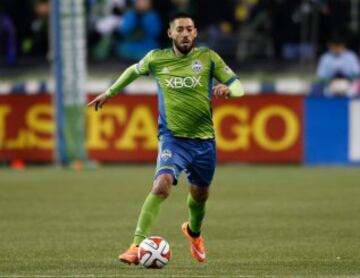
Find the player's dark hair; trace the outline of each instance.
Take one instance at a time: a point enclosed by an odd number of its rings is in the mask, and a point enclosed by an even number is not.
[[[169,18],[169,25],[174,21],[177,19],[182,18],[190,18],[194,23],[195,25],[195,21],[194,18],[191,14],[184,12],[174,12],[176,13],[172,13]]]
[[[333,33],[330,37],[328,41],[329,44],[346,44],[347,42],[346,36],[343,34],[341,34],[337,32],[335,33]]]

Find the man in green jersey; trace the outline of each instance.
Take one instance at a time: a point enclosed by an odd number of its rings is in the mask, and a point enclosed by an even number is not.
[[[230,98],[244,95],[243,87],[235,74],[224,62],[217,53],[207,48],[195,48],[193,44],[198,33],[192,17],[184,13],[179,13],[170,18],[168,34],[173,43],[172,48],[161,50],[152,50],[138,63],[127,68],[113,85],[104,93],[96,97],[89,105],[95,105],[96,110],[102,107],[107,100],[118,93],[126,86],[140,76],[150,74],[156,79],[158,87],[159,119],[159,146],[156,171],[152,188],[143,205],[140,213],[134,235],[133,242],[128,250],[119,255],[119,260],[126,263],[138,264],[139,260],[137,254],[138,246],[148,235],[159,213],[161,204],[170,194],[172,185],[176,185],[180,174],[183,170],[187,176],[190,185],[187,203],[189,210],[189,221],[182,224],[182,230],[184,234],[190,241],[190,250],[193,257],[200,262],[204,262],[206,258],[203,236],[201,234],[201,227],[205,212],[205,204],[209,194],[209,189],[215,169],[216,158],[213,122],[212,121],[212,96]],[[213,77],[220,83],[213,88]]]

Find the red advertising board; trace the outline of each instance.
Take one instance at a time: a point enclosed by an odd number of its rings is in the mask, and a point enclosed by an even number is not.
[[[232,100],[214,100],[213,117],[217,139],[218,162],[301,162],[303,155],[303,97],[285,96],[249,96],[240,99]],[[90,158],[101,161],[155,161],[157,152],[157,96],[126,96],[122,95],[111,100],[99,112],[95,112],[91,107],[86,110],[87,125],[86,130],[86,145]],[[52,161],[52,155],[55,144],[54,139],[54,130],[53,111],[50,95],[10,95],[0,97],[0,161],[18,158],[34,161]]]
[[[48,95],[10,95],[8,96],[0,96],[0,161],[16,159],[19,158],[34,161],[48,161],[52,160],[52,154],[54,147],[54,133],[55,125],[53,121],[53,109],[51,103],[51,97]]]
[[[259,96],[246,97],[234,100],[222,100],[215,103],[213,118],[217,139],[218,161],[266,162],[301,162],[303,158],[303,97],[297,96],[282,96],[267,95]]]

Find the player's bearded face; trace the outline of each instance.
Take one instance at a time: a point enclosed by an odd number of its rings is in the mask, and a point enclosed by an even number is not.
[[[195,39],[197,35],[197,31],[192,20],[189,18],[181,18],[174,20],[169,29],[168,32],[169,37],[173,40],[173,43],[177,50],[184,54],[186,54],[190,52],[193,47],[193,44]]]

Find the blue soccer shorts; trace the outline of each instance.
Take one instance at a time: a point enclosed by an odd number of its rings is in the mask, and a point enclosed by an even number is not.
[[[210,185],[214,175],[216,163],[216,154],[215,139],[196,139],[180,138],[169,135],[165,135],[160,137],[155,178],[162,174],[170,174],[173,176],[174,180],[173,184],[176,185],[179,177],[182,171],[187,175],[188,181],[191,184],[203,187]]]

